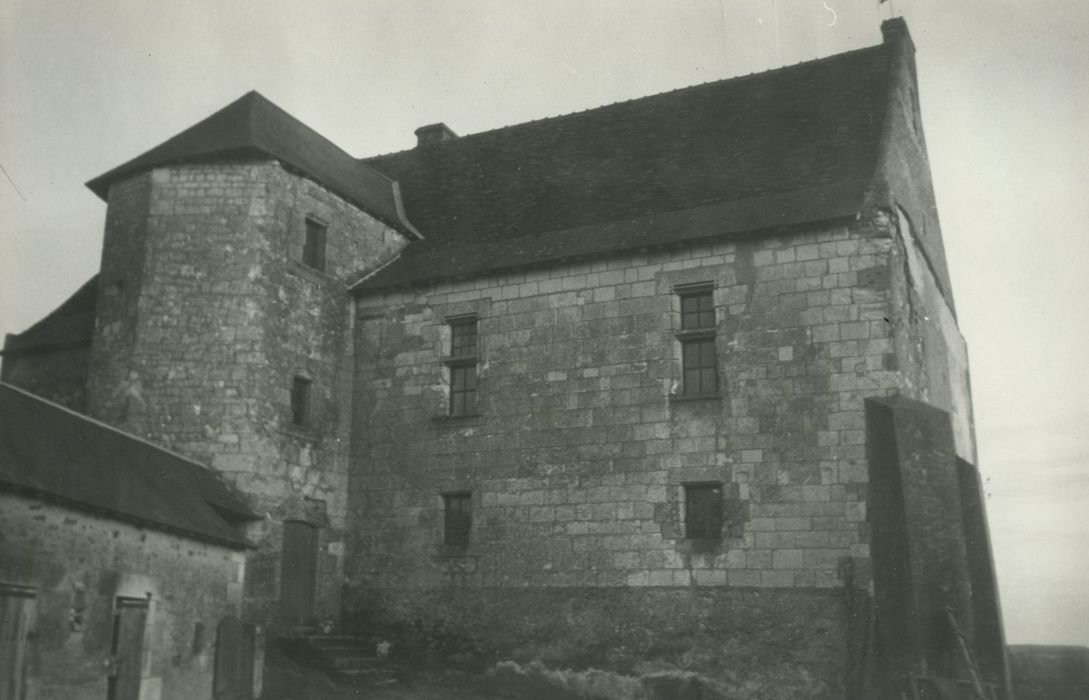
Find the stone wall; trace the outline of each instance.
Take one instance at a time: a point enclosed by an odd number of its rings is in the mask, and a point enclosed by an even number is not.
[[[934,190],[931,179],[920,107],[913,44],[901,19],[883,23],[883,32],[901,35],[895,46],[881,150],[866,209],[878,211],[888,221],[884,224],[894,241],[892,266],[896,267],[890,318],[905,394],[951,413],[959,456],[971,463],[977,463],[966,342],[959,331]]]
[[[832,590],[843,587],[848,562],[865,578],[869,560],[863,399],[907,389],[893,338],[892,287],[901,281],[888,220],[879,216],[861,223],[738,241],[709,242],[684,249],[643,253],[359,297],[358,304],[348,610],[378,597],[404,609],[441,594],[457,601],[486,601],[489,589],[519,590],[527,605],[556,587],[576,596],[587,587],[616,589],[615,596],[639,596],[642,589],[713,590]],[[680,362],[678,285],[712,282],[717,319],[715,340],[721,392],[693,401],[679,394]],[[477,313],[480,333],[480,417],[446,416],[449,380],[441,358],[449,354],[447,317]],[[694,482],[723,483],[723,537],[709,542],[685,539],[684,484]],[[443,493],[471,491],[473,526],[465,549],[443,545]],[[447,623],[473,628],[472,616],[453,613]]]
[[[276,161],[162,167],[111,186],[89,386],[90,414],[216,468],[251,498],[251,507],[268,517],[248,534],[261,546],[253,558],[247,598],[253,612],[268,620],[274,616],[279,591],[281,522],[290,518],[304,518],[321,525],[317,616],[333,616],[338,606],[346,498],[352,352],[347,284],[359,273],[382,263],[403,245],[403,237],[314,182],[289,172]],[[300,263],[308,216],[327,224],[327,264],[322,272]],[[305,427],[294,426],[289,394],[295,375],[311,381],[310,411]]]
[[[0,584],[30,587],[36,595],[36,619],[29,642],[27,660],[29,697],[40,699],[95,700],[106,697],[107,680],[104,663],[111,651],[114,603],[118,596],[149,599],[141,696],[149,700],[211,697],[217,624],[225,616],[239,614],[245,564],[244,553],[22,496],[0,492]]]

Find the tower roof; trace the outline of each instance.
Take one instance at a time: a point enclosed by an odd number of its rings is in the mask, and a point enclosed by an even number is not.
[[[397,185],[387,177],[355,159],[327,139],[256,92],[251,91],[205,119],[137,157],[89,181],[86,185],[101,198],[106,199],[111,184],[126,177],[156,167],[180,163],[206,162],[259,154],[272,157],[310,177],[387,224],[412,235],[419,235],[403,215],[399,206]]]

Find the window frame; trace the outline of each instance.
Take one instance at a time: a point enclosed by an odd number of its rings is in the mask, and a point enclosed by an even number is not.
[[[443,545],[447,547],[467,548],[471,541],[473,503],[472,505],[472,491],[456,491],[442,493],[443,503]]]
[[[328,224],[320,219],[310,216],[306,216],[304,226],[302,247],[300,262],[307,267],[318,272],[326,272],[327,258]]]
[[[479,360],[479,317],[475,314],[446,318],[446,324],[449,329],[449,354],[444,357],[443,361],[449,373],[447,415],[453,417],[478,416],[479,380],[478,370]]]
[[[717,345],[717,308],[715,304],[713,283],[705,282],[673,287],[679,303],[678,315],[679,328],[674,334],[680,346],[680,391],[676,396],[687,397],[717,396],[721,391]],[[695,387],[690,380],[692,376],[696,378]],[[693,348],[696,356],[693,364],[692,358]],[[689,303],[694,301],[694,309]]]
[[[685,539],[698,541],[721,540],[725,523],[724,512],[724,484],[720,481],[701,481],[683,483],[684,505],[684,525]],[[715,493],[714,503],[704,503],[694,508],[698,494],[710,494]]]
[[[295,374],[292,379],[290,394],[291,427],[300,430],[310,430],[313,422],[313,381],[310,377],[300,374]]]

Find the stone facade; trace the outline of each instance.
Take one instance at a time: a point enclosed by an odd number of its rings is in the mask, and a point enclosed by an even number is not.
[[[377,597],[394,609],[479,632],[478,607],[515,596],[534,608],[564,588],[576,600],[588,589],[613,590],[612,604],[630,608],[638,620],[640,588],[688,590],[729,597],[729,590],[764,589],[773,601],[790,589],[842,591],[846,584],[865,587],[870,555],[864,398],[899,392],[918,395],[919,357],[902,351],[920,320],[905,318],[903,298],[916,288],[903,263],[905,239],[896,219],[879,210],[869,220],[738,241],[722,241],[435,285],[421,289],[362,295],[358,300],[351,551],[361,553],[349,566],[350,609]],[[679,290],[693,283],[713,284],[720,393],[692,400],[680,393]],[[450,354],[448,318],[477,314],[479,331],[479,416],[448,416],[449,376],[442,357]],[[723,537],[711,542],[686,539],[684,517],[685,483],[722,483]],[[465,549],[444,545],[444,493],[471,492],[473,531]],[[484,631],[503,636],[500,615]],[[846,626],[830,631],[847,647]],[[835,677],[831,656],[819,665]],[[973,451],[970,432],[962,437],[967,454]],[[964,347],[958,333],[948,342]]]
[[[394,588],[440,585],[454,577],[485,586],[617,585],[697,585],[837,587],[842,558],[866,556],[862,398],[898,388],[888,312],[889,239],[872,239],[843,226],[738,243],[730,241],[443,285],[417,293],[364,297],[359,300],[356,405],[365,408],[357,417],[354,504],[361,557],[356,576]],[[714,283],[721,393],[692,401],[678,393],[680,366],[678,284]],[[444,319],[470,312],[480,315],[480,417],[446,416],[448,386],[441,358],[449,352]],[[683,533],[683,483],[723,482],[729,513],[722,542],[710,551],[694,549]],[[463,557],[442,548],[442,492],[473,492],[474,539]],[[860,287],[859,276],[875,281]]]
[[[329,618],[338,610],[346,509],[352,354],[347,281],[395,253],[405,243],[402,236],[316,183],[292,173],[273,161],[157,168],[111,186],[88,386],[89,414],[213,466],[252,499],[254,509],[269,516],[249,533],[261,548],[252,556],[246,603],[259,620],[273,617],[279,589],[281,522],[302,518],[322,527],[318,564],[321,574],[314,615]],[[327,225],[325,270],[312,269],[300,262],[307,217]],[[289,393],[296,375],[309,380],[312,394],[305,425],[294,425]]]
[[[18,587],[32,596],[33,634],[27,642],[25,668],[26,697],[37,699],[96,700],[106,697],[115,601],[121,598],[144,600],[148,607],[141,668],[142,699],[212,697],[217,624],[225,617],[240,614],[246,553],[21,495],[0,492],[0,583]]]

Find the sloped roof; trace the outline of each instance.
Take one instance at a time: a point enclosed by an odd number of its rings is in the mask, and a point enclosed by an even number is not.
[[[22,333],[7,337],[2,354],[11,355],[34,350],[62,347],[89,343],[92,339],[97,301],[97,287],[98,275],[95,275],[70,297],[52,312]]]
[[[300,171],[389,225],[413,236],[419,235],[400,211],[396,186],[390,179],[355,159],[328,140],[256,92],[251,91],[234,102],[154,148],[88,182],[87,186],[105,201],[111,183],[142,171],[169,164],[201,162],[250,155],[257,153],[273,157]]]
[[[257,518],[240,497],[212,471],[193,461],[6,384],[0,384],[0,487],[19,491],[97,511],[152,527],[236,548],[251,547],[232,524]]]
[[[877,164],[890,78],[891,54],[888,43],[776,70],[697,86],[581,112],[419,146],[411,150],[369,158],[365,162],[400,182],[407,214],[427,238],[409,245],[400,258],[356,287],[370,289],[521,265],[573,254],[590,255],[699,237],[851,216],[859,211]]]

